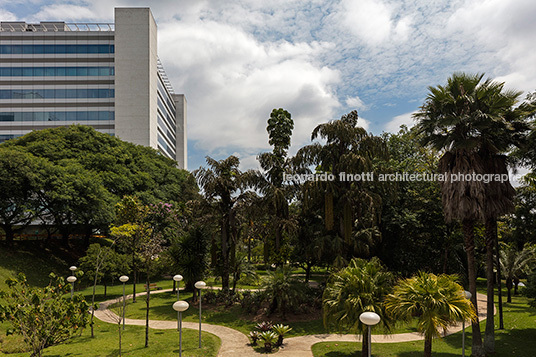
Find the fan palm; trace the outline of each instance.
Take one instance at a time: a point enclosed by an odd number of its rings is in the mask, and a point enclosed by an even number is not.
[[[323,309],[324,323],[327,328],[334,328],[338,330],[349,330],[363,335],[362,355],[367,357],[368,345],[367,327],[358,318],[363,312],[370,311],[377,313],[381,318],[381,323],[389,330],[392,320],[386,312],[383,303],[385,296],[391,291],[394,280],[393,275],[384,268],[378,258],[374,257],[369,261],[358,259],[352,259],[347,267],[333,274],[329,279],[323,295]]]
[[[519,281],[521,275],[529,273],[536,263],[536,252],[534,247],[526,246],[521,250],[516,249],[514,245],[503,244],[499,254],[500,258],[500,264],[505,276],[507,292],[507,302],[511,303],[511,292],[515,281]]]
[[[457,323],[468,319],[475,320],[476,316],[472,303],[465,298],[464,290],[456,281],[456,277],[444,274],[438,276],[430,273],[420,272],[414,277],[403,280],[394,288],[394,292],[387,296],[385,303],[388,312],[398,319],[409,320],[416,316],[418,321],[417,330],[425,336],[424,357],[431,356],[432,346],[432,338],[441,337],[441,333]]]
[[[494,347],[493,304],[493,244],[496,239],[496,218],[511,211],[514,191],[508,180],[500,182],[494,181],[487,184],[477,181],[452,181],[453,174],[507,174],[506,158],[500,154],[522,143],[528,129],[527,118],[534,110],[533,106],[527,103],[517,106],[521,92],[504,90],[504,83],[495,82],[489,79],[483,81],[483,74],[470,75],[456,72],[447,82],[446,86],[429,87],[429,96],[414,117],[419,121],[417,127],[424,136],[424,142],[445,151],[439,162],[439,171],[447,174],[447,180],[441,183],[442,194],[445,217],[448,222],[456,219],[462,222],[466,253],[467,251],[469,289],[472,294],[473,304],[476,304],[476,278],[474,254],[474,235],[473,230],[475,221],[486,221],[486,228],[488,303],[488,318],[486,325],[486,350],[491,353]],[[472,324],[473,334],[473,353],[478,356],[484,354],[481,349],[482,341],[478,321]]]

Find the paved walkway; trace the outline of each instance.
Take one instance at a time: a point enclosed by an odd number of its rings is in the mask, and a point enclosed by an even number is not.
[[[219,337],[222,343],[218,355],[220,357],[259,357],[260,353],[255,352],[249,344],[249,338],[241,332],[227,327],[202,323],[202,330],[213,334]],[[283,345],[275,355],[280,356],[303,357],[312,357],[311,346],[319,342],[361,342],[361,336],[348,334],[344,335],[338,334],[319,334],[286,338]],[[416,332],[414,333],[391,334],[381,335],[372,335],[372,343],[394,343],[416,341],[423,340],[423,336]],[[115,313],[108,309],[110,305],[117,302],[117,299],[113,299],[100,303],[99,309],[95,311],[95,317],[105,322],[112,323],[116,323],[120,318]],[[167,321],[151,320],[148,325],[154,329],[177,329],[177,321]],[[486,295],[478,294],[477,297],[480,322],[486,318]],[[125,324],[132,325],[145,326],[145,320],[133,319],[125,318]],[[183,322],[183,328],[198,329],[199,325],[197,322]],[[459,331],[463,328],[461,324],[447,331],[446,336]],[[168,292],[172,289],[167,289],[151,292],[151,294]],[[145,295],[145,291],[136,295],[138,296]],[[132,295],[128,295],[127,299],[132,298]]]

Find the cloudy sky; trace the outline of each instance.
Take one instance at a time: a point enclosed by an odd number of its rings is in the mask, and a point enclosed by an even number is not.
[[[186,94],[188,104],[189,170],[203,165],[205,156],[222,159],[233,153],[241,158],[243,168],[256,167],[256,154],[269,149],[266,131],[266,121],[272,109],[282,107],[291,112],[295,125],[292,151],[308,143],[312,129],[320,123],[335,119],[354,109],[358,109],[362,126],[376,134],[396,131],[401,124],[412,124],[411,113],[418,109],[427,93],[427,86],[443,84],[453,71],[484,72],[487,76],[506,82],[507,87],[527,91],[536,90],[536,0],[323,0],[249,0],[165,0],[151,1],[105,0],[77,1],[1,0],[0,19],[10,21],[18,20],[30,22],[61,20],[68,22],[113,22],[113,8],[117,6],[150,6],[158,25],[159,55],[176,92]]]

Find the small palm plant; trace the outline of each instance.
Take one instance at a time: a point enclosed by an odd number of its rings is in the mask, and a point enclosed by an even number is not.
[[[257,323],[256,327],[259,331],[264,332],[269,331],[272,329],[273,325],[271,321],[263,321],[259,323]]]
[[[278,339],[276,343],[276,346],[280,346],[283,344],[283,340],[285,335],[293,329],[287,325],[280,324],[276,324],[278,325],[273,326],[272,330],[277,336],[278,334]]]
[[[260,338],[264,343],[265,352],[272,352],[272,348],[273,348],[277,340],[277,334],[271,331],[265,331],[260,334]]]
[[[418,331],[425,336],[424,357],[431,357],[432,340],[435,337],[441,337],[441,330],[446,331],[448,327],[453,326],[458,322],[477,319],[472,303],[464,297],[464,289],[456,283],[457,277],[450,275],[435,275],[430,273],[420,272],[414,277],[403,280],[394,288],[394,292],[387,296],[385,304],[388,312],[398,319],[407,320],[417,317],[418,321]]]

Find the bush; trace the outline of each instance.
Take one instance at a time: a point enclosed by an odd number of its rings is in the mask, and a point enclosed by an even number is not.
[[[221,290],[208,290],[203,293],[202,298],[204,302],[208,304],[221,305],[230,306],[236,303],[241,302],[242,298],[239,293],[234,293],[234,294],[229,291],[228,292]]]
[[[533,272],[529,274],[526,285],[525,289],[523,289],[523,294],[526,296],[530,299],[531,299],[529,303],[531,307],[535,307],[536,309],[536,271],[533,271]]]
[[[244,291],[242,295],[241,304],[242,309],[249,313],[253,314],[258,312],[261,307],[264,300],[264,296],[263,292],[259,291]]]

